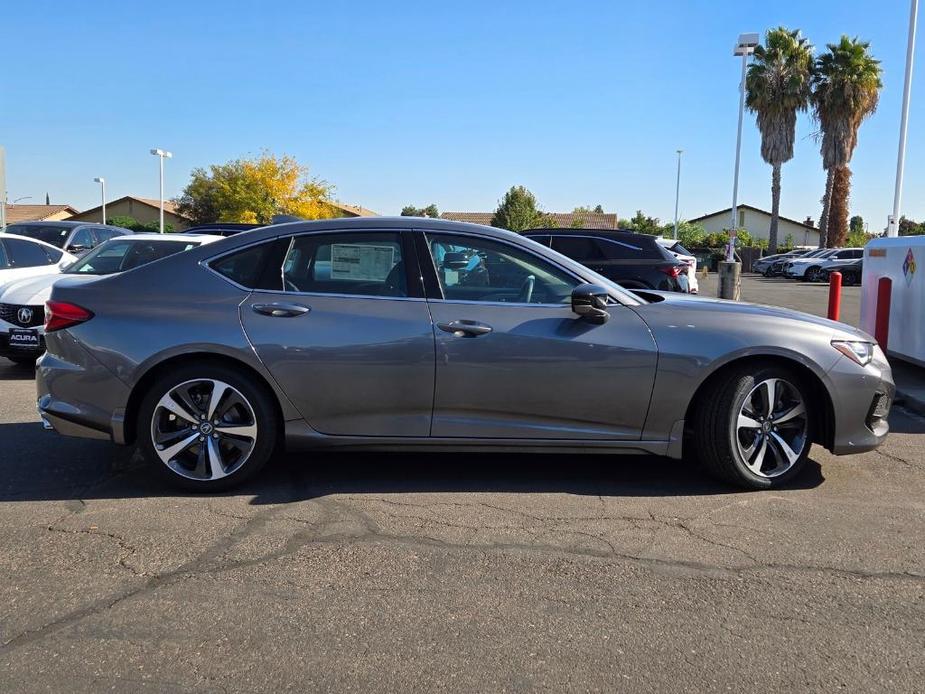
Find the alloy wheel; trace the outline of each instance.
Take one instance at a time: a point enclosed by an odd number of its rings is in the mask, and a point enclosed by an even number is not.
[[[754,474],[766,478],[772,478],[783,474],[796,464],[808,443],[808,415],[802,395],[794,385],[784,379],[768,378],[754,386],[745,399],[737,416],[735,437],[738,448],[747,468]]]
[[[151,424],[151,434],[155,452],[163,463],[175,473],[192,480],[217,480],[234,473],[245,463],[255,447],[258,431],[254,409],[242,393],[227,383],[212,379],[198,379],[184,382],[170,389],[155,406]]]

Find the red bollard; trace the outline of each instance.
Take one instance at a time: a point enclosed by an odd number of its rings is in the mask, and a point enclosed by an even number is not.
[[[877,301],[875,319],[875,338],[885,353],[886,352],[888,343],[892,285],[892,280],[887,277],[881,277],[878,282]]]
[[[829,278],[830,284],[828,307],[828,319],[835,321],[839,321],[841,299],[842,277],[841,272],[830,272]]]

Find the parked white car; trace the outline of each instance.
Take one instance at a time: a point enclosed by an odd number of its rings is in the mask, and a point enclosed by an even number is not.
[[[48,243],[8,233],[0,233],[0,285],[22,278],[59,273],[62,265],[67,265],[78,259],[73,255],[63,251]]]
[[[56,272],[17,279],[0,287],[0,355],[18,363],[32,363],[44,350],[44,306],[55,283],[63,277],[82,277],[91,278],[126,271],[182,251],[219,240],[224,237],[211,235],[143,233],[113,238],[98,246],[78,259],[66,253],[68,260],[53,266]],[[3,245],[9,244],[13,236],[1,235]],[[50,246],[58,255],[63,252]],[[21,240],[48,246],[32,240]]]
[[[699,294],[699,283],[697,277],[697,260],[678,240],[661,237],[657,237],[656,241],[670,252],[680,261],[688,265],[687,275],[688,279],[688,292],[695,294]]]
[[[828,249],[817,254],[813,253],[789,262],[784,268],[784,274],[787,278],[808,281],[815,281],[822,265],[827,261],[846,259],[856,259],[863,256],[863,248],[849,248],[845,249]]]

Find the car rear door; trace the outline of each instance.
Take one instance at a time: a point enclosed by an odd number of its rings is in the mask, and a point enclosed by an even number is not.
[[[434,387],[434,340],[429,312],[418,274],[412,279],[417,263],[406,232],[395,230],[357,232],[317,232],[293,237],[267,245],[269,274],[249,277],[247,268],[260,264],[252,257],[261,251],[257,248],[224,257],[213,263],[213,269],[254,290],[240,306],[241,323],[257,354],[312,429],[328,435],[427,437],[430,432]]]
[[[570,293],[583,280],[523,247],[475,234],[429,233],[420,237],[418,248],[425,274],[431,277],[428,288],[428,301],[433,319],[437,358],[432,436],[437,437],[464,437],[579,440],[638,439],[643,429],[653,385],[657,359],[655,343],[645,323],[628,307],[613,305],[609,322],[596,326],[571,312]]]

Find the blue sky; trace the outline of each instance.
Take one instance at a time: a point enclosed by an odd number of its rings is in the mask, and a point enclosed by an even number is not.
[[[862,128],[854,159],[851,208],[880,230],[892,205],[908,14],[907,0],[647,2],[272,2],[18,2],[4,7],[4,40],[0,49],[0,143],[7,148],[7,185],[11,199],[26,195],[85,208],[99,203],[94,176],[106,176],[111,199],[125,194],[157,197],[157,161],[147,151],[155,145],[175,152],[167,167],[167,195],[179,194],[192,168],[268,150],[292,154],[336,187],[338,199],[395,215],[403,205],[436,203],[442,210],[490,210],[508,187],[519,183],[533,190],[546,211],[569,211],[578,204],[600,204],[627,217],[639,208],[668,222],[673,215],[676,148],[684,148],[680,216],[688,218],[730,206],[740,63],[730,54],[737,34],[782,25],[799,28],[819,47],[845,33],[869,40],[885,71],[880,109]],[[810,119],[799,121],[795,158],[783,168],[782,215],[818,218],[824,177]],[[913,91],[903,212],[925,219],[925,97],[921,49]],[[739,201],[769,208],[770,168],[761,161],[754,117],[746,116]]]

